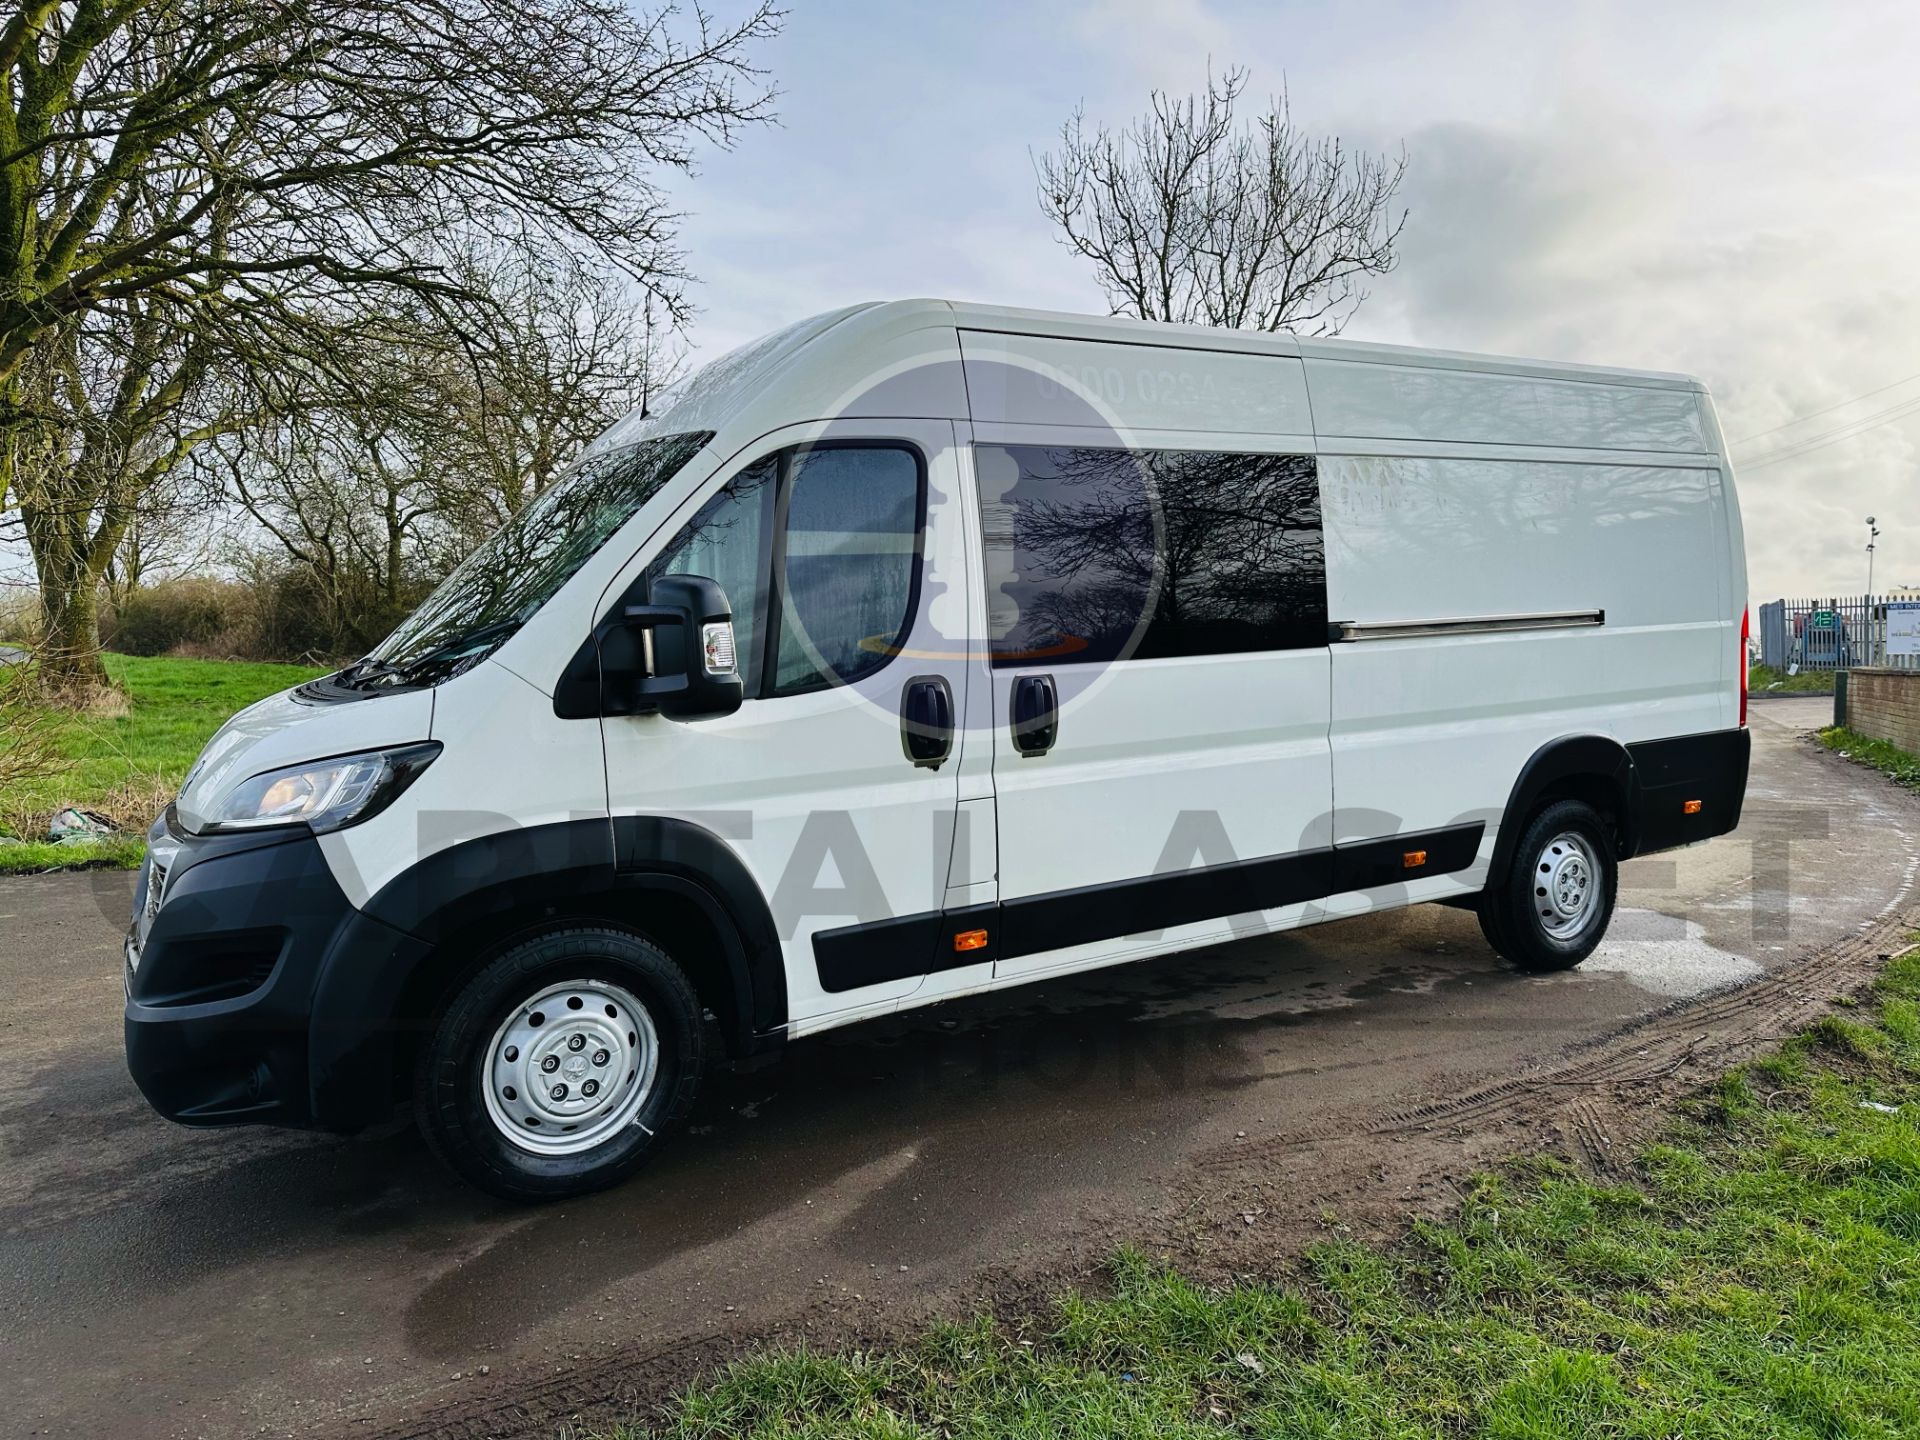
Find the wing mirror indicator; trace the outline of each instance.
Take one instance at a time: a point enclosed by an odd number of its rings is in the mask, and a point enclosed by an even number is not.
[[[703,666],[709,675],[730,675],[736,670],[735,637],[733,623],[729,620],[705,623],[701,628]]]

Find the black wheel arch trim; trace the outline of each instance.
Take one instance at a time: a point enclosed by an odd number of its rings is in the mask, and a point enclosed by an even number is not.
[[[550,906],[560,915],[592,915],[595,899],[666,893],[695,904],[721,939],[733,1000],[732,1013],[718,1015],[730,1049],[741,1054],[764,1048],[779,1037],[787,1022],[787,986],[778,936],[766,899],[738,856],[720,837],[689,821],[663,817],[597,817],[501,831],[462,842],[429,856],[385,885],[364,907],[361,917],[369,924],[418,942],[411,960],[367,967],[355,962],[357,946],[335,945],[315,986],[315,1027],[327,1013],[357,1010],[363,1016],[399,1017],[400,1005],[417,968],[442,941],[495,915],[505,916]]]
[[[1524,821],[1556,784],[1571,780],[1598,780],[1612,791],[1619,827],[1617,859],[1624,860],[1726,834],[1736,828],[1742,809],[1750,759],[1751,735],[1745,727],[1625,743],[1604,735],[1586,734],[1561,737],[1538,748],[1521,769],[1501,816],[1488,872],[1489,885],[1508,873]],[[1693,799],[1701,802],[1699,811],[1687,815],[1682,806]]]
[[[1501,814],[1488,872],[1490,886],[1508,873],[1524,822],[1554,785],[1569,780],[1599,779],[1613,790],[1621,829],[1619,859],[1633,854],[1635,784],[1632,758],[1624,744],[1608,735],[1584,734],[1558,738],[1538,748],[1520,770]]]

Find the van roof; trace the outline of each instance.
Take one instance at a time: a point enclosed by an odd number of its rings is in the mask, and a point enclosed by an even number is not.
[[[711,432],[722,457],[770,429],[799,420],[911,415],[981,421],[980,396],[970,396],[959,360],[967,334],[1135,346],[1299,360],[1315,380],[1317,419],[1305,418],[1306,391],[1295,395],[1303,414],[1282,426],[1290,433],[1345,437],[1701,453],[1717,451],[1701,383],[1687,375],[1055,312],[923,298],[857,304],[811,316],[717,358],[656,396],[650,409],[634,412],[593,442],[592,451],[665,433]],[[1491,376],[1542,385],[1540,393],[1488,409],[1451,381]],[[1382,370],[1392,366],[1426,374],[1419,401]],[[1665,392],[1665,402],[1641,403],[1624,391]]]
[[[916,298],[858,304],[814,318],[836,324],[857,317],[869,322],[902,320],[923,311],[923,323],[951,323],[956,329],[1085,339],[1119,343],[1440,368],[1629,384],[1644,388],[1706,389],[1697,378],[1683,373],[1586,364],[1229,328],[1039,310],[933,298]],[[806,339],[817,337],[827,326],[809,328]]]

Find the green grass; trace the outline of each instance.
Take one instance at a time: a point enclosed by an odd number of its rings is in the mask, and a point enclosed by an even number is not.
[[[1337,1236],[1309,1252],[1292,1284],[1203,1289],[1136,1253],[1116,1258],[1110,1295],[1063,1297],[1044,1322],[1023,1333],[987,1318],[939,1329],[902,1351],[841,1355],[781,1353],[743,1363],[681,1398],[662,1432],[677,1437],[1152,1437],[1569,1437],[1896,1437],[1920,1433],[1920,952],[1893,963],[1874,1002],[1824,1022],[1692,1103],[1621,1184],[1600,1183],[1556,1162],[1533,1158],[1476,1181],[1456,1221],[1419,1225],[1404,1247],[1384,1250]]]
[[[26,840],[39,840],[51,813],[68,804],[105,813],[137,834],[167,801],[204,744],[228,717],[256,700],[325,672],[304,666],[163,658],[140,658],[110,654],[104,657],[109,674],[129,697],[125,715],[75,715],[64,721],[55,747],[66,765],[58,772],[15,786],[0,798],[0,831]],[[137,840],[117,838],[97,846],[63,847],[40,844],[0,847],[0,873],[95,864],[138,865],[142,849]]]
[[[1765,665],[1756,665],[1749,669],[1749,691],[1754,694],[1767,693],[1831,693],[1834,689],[1834,673],[1830,671],[1807,670],[1794,675]]]
[[[97,841],[68,846],[46,842],[30,842],[18,845],[0,846],[0,875],[42,873],[55,870],[104,868],[134,869],[139,867],[145,851],[144,837],[136,835],[114,835]]]
[[[1866,736],[1843,727],[1833,726],[1816,732],[1820,743],[1839,754],[1878,770],[1897,783],[1910,788],[1920,789],[1920,758],[1888,742]]]

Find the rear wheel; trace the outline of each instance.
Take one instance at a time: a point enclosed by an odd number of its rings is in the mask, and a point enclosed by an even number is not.
[[[1492,947],[1524,971],[1549,972],[1569,968],[1582,962],[1602,940],[1613,912],[1617,890],[1617,865],[1612,838],[1604,819],[1591,806],[1576,800],[1559,800],[1547,805],[1526,824],[1510,873],[1483,893],[1478,910],[1483,933]]]
[[[704,1062],[704,1034],[699,1004],[681,968],[652,944],[625,931],[581,927],[552,932],[517,943],[489,962],[443,1007],[415,1075],[417,1112],[431,1147],[462,1177],[490,1193],[517,1200],[559,1198],[613,1185],[637,1169],[658,1138],[685,1115],[697,1088]]]

